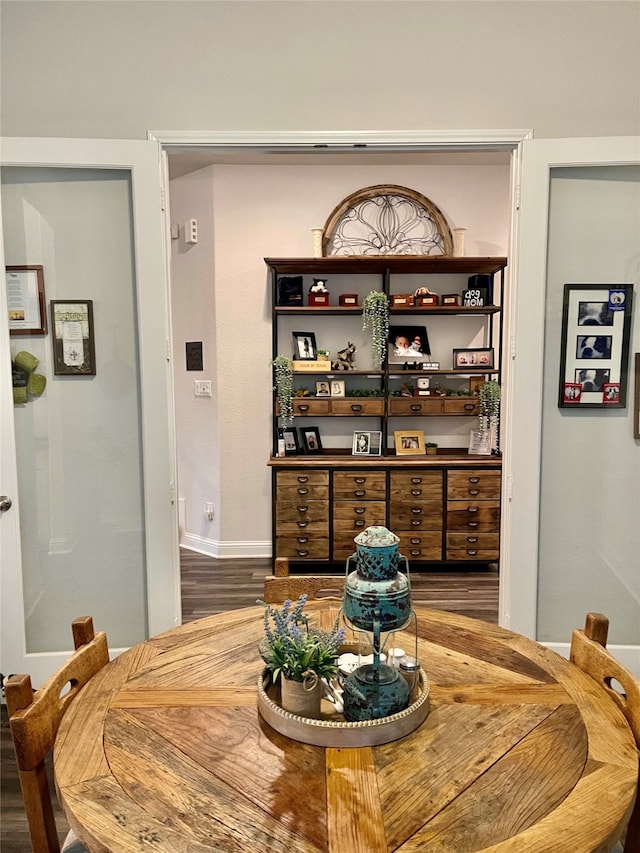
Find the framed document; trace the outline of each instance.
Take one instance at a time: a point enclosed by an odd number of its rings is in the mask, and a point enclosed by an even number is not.
[[[42,265],[11,265],[6,267],[6,281],[9,329],[11,335],[44,335],[47,331],[45,306],[44,283],[43,269]]]
[[[54,366],[54,374],[59,375],[96,375],[95,348],[93,326],[92,300],[74,301],[51,300],[50,304]]]

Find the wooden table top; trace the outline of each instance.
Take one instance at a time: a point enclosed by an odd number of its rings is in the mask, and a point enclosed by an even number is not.
[[[618,708],[587,676],[556,654],[519,635],[477,620],[418,607],[419,657],[431,683],[431,712],[419,728],[404,738],[381,746],[346,749],[316,747],[290,740],[269,727],[256,712],[257,682],[263,666],[256,647],[263,634],[262,608],[254,607],[213,616],[179,627],[135,646],[105,667],[79,694],[62,721],[54,756],[56,783],[69,823],[93,853],[252,851],[379,853],[386,851],[449,853],[594,853],[612,848],[631,809],[637,782],[638,758],[631,732]],[[329,606],[324,601],[306,605],[320,624],[327,622]],[[395,642],[411,649],[411,634]]]

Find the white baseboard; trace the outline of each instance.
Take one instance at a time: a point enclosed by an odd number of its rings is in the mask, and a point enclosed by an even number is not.
[[[186,534],[181,537],[180,546],[193,551],[215,558],[270,558],[272,549],[270,541],[235,541],[221,542],[204,538],[193,534]]]

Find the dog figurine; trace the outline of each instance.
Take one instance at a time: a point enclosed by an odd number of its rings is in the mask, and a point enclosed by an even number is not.
[[[351,370],[355,369],[354,359],[356,351],[354,343],[348,342],[348,346],[337,352],[337,358],[331,362],[331,370]]]

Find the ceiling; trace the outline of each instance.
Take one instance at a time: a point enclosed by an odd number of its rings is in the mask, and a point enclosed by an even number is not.
[[[421,165],[502,165],[510,163],[511,151],[469,151],[379,150],[369,151],[340,148],[330,151],[311,151],[292,148],[270,149],[261,149],[257,147],[236,147],[232,148],[199,146],[182,147],[167,146],[170,179],[174,179],[215,164],[250,165],[402,165],[410,166]]]

